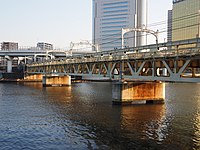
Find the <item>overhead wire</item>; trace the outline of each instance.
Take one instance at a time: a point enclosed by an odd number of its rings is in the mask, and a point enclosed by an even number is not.
[[[179,17],[172,19],[172,22],[182,21],[183,20],[190,19],[196,17],[200,16],[199,15],[198,13],[194,13],[194,14],[187,15],[180,17]],[[183,27],[177,28],[170,30],[165,29],[167,28],[163,28],[161,29],[163,30],[159,29],[162,30],[157,33],[163,33],[168,31],[177,30],[178,30],[191,27],[198,25],[200,24],[193,24],[195,25],[190,25]],[[116,37],[114,40],[98,44],[100,45],[109,44],[117,41],[122,39],[121,37],[119,38],[120,37]],[[150,34],[145,34],[147,35],[143,35],[132,37],[125,37],[124,39],[127,39],[140,37],[148,35],[152,35]],[[156,23],[150,25],[153,26],[157,26],[159,22],[159,24],[163,23],[163,22],[162,20],[160,23],[159,21],[156,25]]]
[[[100,46],[108,44],[115,43],[117,41],[122,40],[122,37],[119,37],[119,34],[121,34],[121,30],[120,32],[118,32],[114,34],[109,34],[104,37],[106,38],[101,38],[93,39],[94,42],[94,40],[98,40],[102,39],[105,40],[109,40],[110,38],[110,41],[99,43],[99,47]],[[191,19],[196,17],[200,17],[200,15],[198,13],[194,13],[192,14],[191,14],[175,18],[174,18],[170,21],[173,22],[173,23],[189,19]],[[198,25],[200,24],[193,24],[195,25],[190,25],[182,27],[176,28],[169,30],[167,28],[167,27],[160,29],[158,29],[159,33],[158,31],[159,35],[160,33],[164,33],[168,31],[172,31],[183,29],[191,27]],[[162,20],[164,21],[155,22],[147,25],[147,27],[152,27],[150,28],[162,25],[166,25],[167,24],[169,20]],[[152,34],[146,33],[148,34],[137,36],[125,37],[124,40],[131,39],[144,36],[148,36]],[[89,48],[88,46],[87,48]]]

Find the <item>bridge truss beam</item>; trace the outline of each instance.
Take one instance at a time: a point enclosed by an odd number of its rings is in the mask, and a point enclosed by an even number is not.
[[[77,76],[100,77],[105,77],[110,79],[119,80],[144,81],[158,81],[181,82],[200,82],[200,51],[199,44],[195,43],[196,46],[188,47],[190,44],[187,46],[182,46],[182,48],[178,48],[178,46],[174,46],[160,51],[155,51],[151,49],[146,52],[131,51],[124,49],[115,53],[111,52],[104,53],[103,55],[99,53],[95,55],[93,54],[84,56],[84,55],[79,56],[75,57],[70,57],[64,60],[57,60],[29,65],[27,68],[27,73],[32,74],[49,74],[53,73],[60,74],[65,74]]]
[[[35,67],[29,67],[28,70],[29,73],[36,73],[41,74],[39,73],[49,74],[54,73],[61,74],[65,74],[77,76],[88,76],[93,77],[91,76],[102,77],[107,77],[111,79],[120,79],[120,75],[122,75],[122,78],[126,80],[136,80],[154,81],[156,80],[161,81],[165,81],[196,82],[200,82],[200,74],[194,73],[200,70],[200,61],[199,56],[192,58],[190,56],[186,57],[163,58],[147,59],[140,59],[136,60],[132,59],[126,59],[115,61],[106,61],[94,62],[72,63],[64,63],[64,62],[56,64],[48,64],[42,65]]]

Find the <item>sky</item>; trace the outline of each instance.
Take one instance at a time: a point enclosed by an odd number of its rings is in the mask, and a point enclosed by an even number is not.
[[[65,48],[69,47],[71,41],[72,42],[76,43],[82,40],[92,40],[92,0],[0,0],[0,42],[7,41],[18,42],[20,46],[36,46],[37,42],[46,42],[51,43],[57,48]],[[149,13],[148,20],[148,24],[156,23],[163,21],[167,22],[167,10],[172,9],[172,0],[149,0],[148,5]],[[162,26],[152,26],[151,28],[154,30],[166,28],[166,24],[162,24]],[[161,43],[167,35],[159,35]]]

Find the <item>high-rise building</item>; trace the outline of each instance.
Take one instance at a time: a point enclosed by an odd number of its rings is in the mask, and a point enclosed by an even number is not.
[[[111,50],[114,48],[121,48],[122,46],[122,28],[146,28],[147,20],[147,0],[93,0],[93,37],[92,35],[94,45],[99,45],[99,49],[104,51],[105,50]],[[124,37],[124,46],[135,47],[137,42],[137,46],[138,45],[141,45],[146,44],[144,33],[140,33],[130,32],[131,33],[127,33]],[[136,35],[138,39],[136,42]]]
[[[43,50],[53,50],[53,45],[48,43],[42,42],[38,42],[37,45],[37,47]]]
[[[1,45],[1,50],[17,50],[18,48],[18,43],[10,42],[3,42]]]
[[[182,40],[195,38],[200,36],[199,31],[200,33],[200,0],[173,0],[172,20],[172,41]]]
[[[167,40],[168,42],[172,41],[172,10],[168,10],[168,25],[167,36]]]

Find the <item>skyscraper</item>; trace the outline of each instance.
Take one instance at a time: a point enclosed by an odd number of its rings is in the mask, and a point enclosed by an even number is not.
[[[167,36],[167,40],[168,42],[172,41],[172,10],[168,10],[168,25]]]
[[[200,0],[173,0],[172,20],[172,41],[182,40],[196,38],[196,37],[200,37]]]
[[[93,0],[93,37],[92,35],[93,40],[93,44],[97,45],[98,43],[100,50],[111,50],[114,48],[121,48],[122,46],[122,28],[145,28],[147,23],[147,0]],[[127,33],[124,37],[124,46],[134,47],[134,46],[141,44],[139,45],[144,44],[144,33],[140,33],[130,32],[131,33]],[[136,41],[136,36],[141,38]]]

